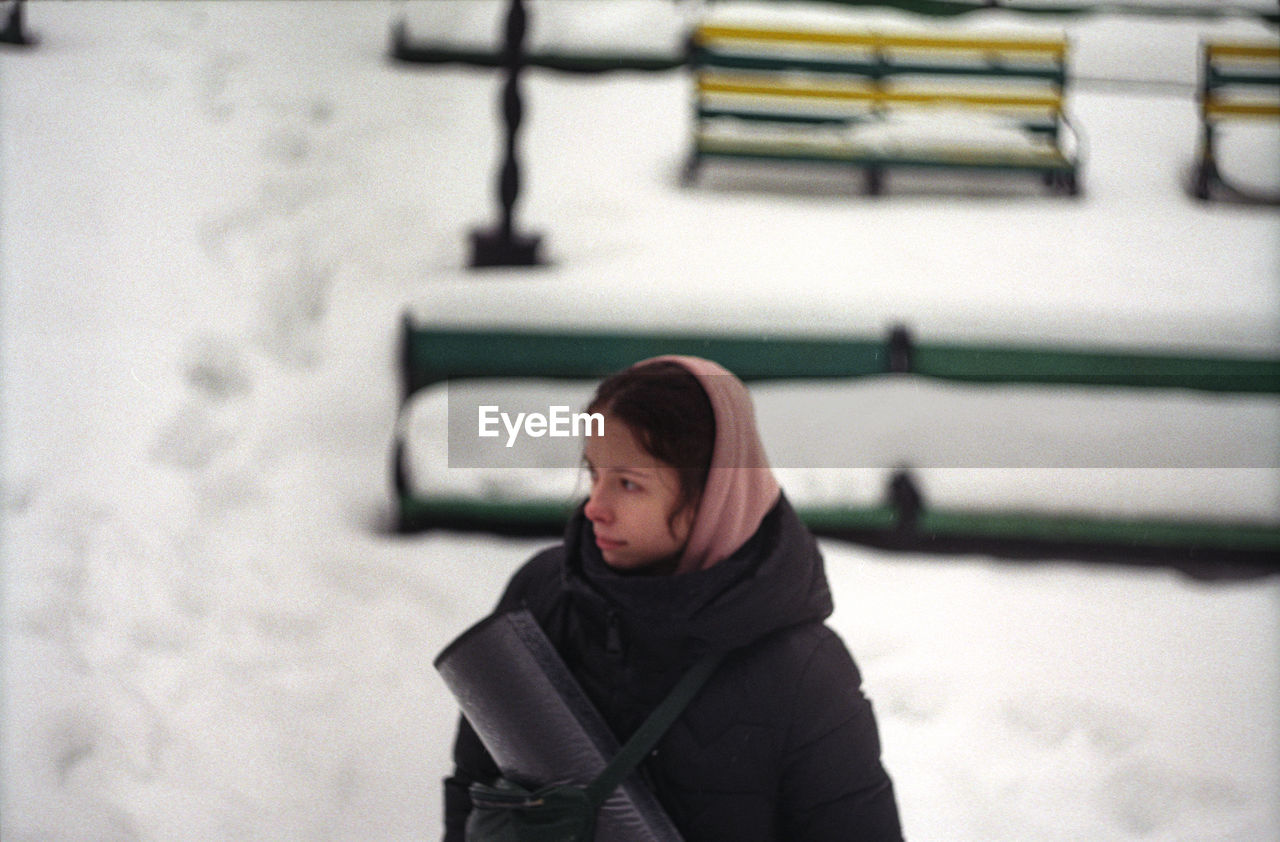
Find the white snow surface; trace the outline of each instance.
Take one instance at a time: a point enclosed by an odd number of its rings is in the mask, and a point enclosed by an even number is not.
[[[407,305],[447,322],[695,324],[746,331],[778,327],[877,333],[901,319],[924,335],[1275,352],[1280,346],[1280,216],[1272,209],[1191,201],[1182,186],[1197,140],[1190,89],[1084,87],[1070,95],[1089,145],[1081,200],[1049,196],[1008,179],[898,179],[875,201],[830,172],[725,169],[691,190],[675,183],[688,136],[687,80],[678,74],[587,79],[528,73],[521,225],[544,233],[553,265],[532,271],[465,271],[467,229],[493,221],[498,79],[483,70],[398,68],[384,59],[390,25],[400,14],[434,15],[431,3],[28,3],[28,26],[43,40],[34,50],[0,52],[0,322],[3,622],[0,838],[12,840],[405,840],[437,837],[456,707],[431,667],[432,656],[491,606],[508,574],[544,542],[443,533],[388,535],[390,441],[398,423],[395,345]],[[876,710],[907,833],[911,840],[1273,840],[1280,835],[1280,581],[1199,583],[1167,571],[899,556],[823,541],[838,611],[832,621],[857,657]],[[1275,37],[1249,20],[1186,23],[1099,18],[1062,22],[1093,75],[1126,76],[1124,68],[1183,83],[1201,34],[1225,31]],[[1261,182],[1273,177],[1275,133],[1253,134],[1224,165]],[[1145,467],[1154,498],[1186,502],[1185,471]],[[1274,492],[1275,462],[1253,467],[1260,495]],[[608,3],[582,3],[607,30]],[[1039,499],[1070,481],[1042,478]]]

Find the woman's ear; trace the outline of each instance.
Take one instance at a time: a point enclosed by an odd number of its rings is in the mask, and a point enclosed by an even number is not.
[[[700,496],[687,502],[668,518],[669,529],[673,537],[682,543],[686,542],[691,532],[700,500]]]

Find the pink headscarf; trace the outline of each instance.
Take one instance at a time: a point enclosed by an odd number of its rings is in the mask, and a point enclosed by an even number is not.
[[[688,356],[663,356],[644,361],[636,365],[661,361],[673,362],[686,369],[698,379],[709,399],[715,420],[716,434],[708,477],[685,549],[676,571],[682,573],[709,568],[735,552],[757,531],[764,517],[776,504],[781,490],[771,470],[756,427],[753,403],[745,385],[728,370],[709,360]]]

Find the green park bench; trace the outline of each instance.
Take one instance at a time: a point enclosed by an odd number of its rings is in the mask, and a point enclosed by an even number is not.
[[[767,337],[729,332],[671,332],[548,328],[459,327],[419,321],[410,313],[403,322],[401,372],[404,405],[421,390],[452,381],[479,379],[597,380],[640,359],[661,354],[694,354],[717,360],[748,382],[902,376],[975,384],[1150,389],[1280,397],[1280,357],[1142,353],[1112,349],[916,341],[900,327],[879,338],[778,334]],[[1007,557],[1083,557],[1178,565],[1195,573],[1220,576],[1223,570],[1280,569],[1280,522],[1224,522],[1013,511],[975,511],[938,508],[924,503],[908,472],[895,473],[883,504],[802,506],[799,514],[817,532],[875,546],[922,552],[978,552]],[[398,529],[457,528],[516,534],[558,534],[569,513],[568,501],[489,499],[419,492],[406,475],[406,439],[402,428],[394,447],[393,467]]]
[[[1230,41],[1208,41],[1203,44],[1199,94],[1201,130],[1200,146],[1193,188],[1197,198],[1208,200],[1216,187],[1229,187],[1223,179],[1217,157],[1219,125],[1225,122],[1246,121],[1280,121],[1280,44],[1270,43]],[[1269,197],[1270,203],[1280,202],[1280,197]]]
[[[1075,195],[1079,190],[1079,162],[1074,134],[1064,112],[1068,45],[1064,36],[1005,37],[951,34],[933,30],[896,34],[792,28],[764,28],[703,23],[693,33],[690,62],[695,89],[693,142],[685,179],[694,181],[705,158],[727,158],[835,163],[863,170],[871,193],[881,192],[885,170],[912,167],[1031,172],[1057,191]]]

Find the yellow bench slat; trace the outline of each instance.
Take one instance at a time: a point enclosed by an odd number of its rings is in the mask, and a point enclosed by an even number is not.
[[[1254,43],[1236,42],[1213,42],[1205,44],[1205,51],[1210,60],[1221,58],[1234,58],[1280,62],[1280,46],[1273,46]]]
[[[822,45],[860,46],[874,48],[898,48],[932,50],[957,50],[981,52],[1020,52],[1043,53],[1059,58],[1065,55],[1067,44],[1065,39],[1048,39],[912,35],[904,34],[899,35],[795,29],[770,29],[714,25],[703,25],[696,30],[696,40],[700,44],[722,41],[749,41]]]
[[[1231,116],[1273,118],[1280,117],[1280,103],[1272,102],[1231,102],[1209,99],[1202,104],[1203,113],[1207,116]]]
[[[994,107],[1060,111],[1062,107],[1062,96],[1054,94],[1027,95],[945,89],[931,90],[904,90],[884,89],[868,84],[776,83],[743,78],[704,75],[698,78],[697,87],[701,93],[783,98],[864,101],[874,104],[913,104],[920,105],[942,103],[979,107]]]

